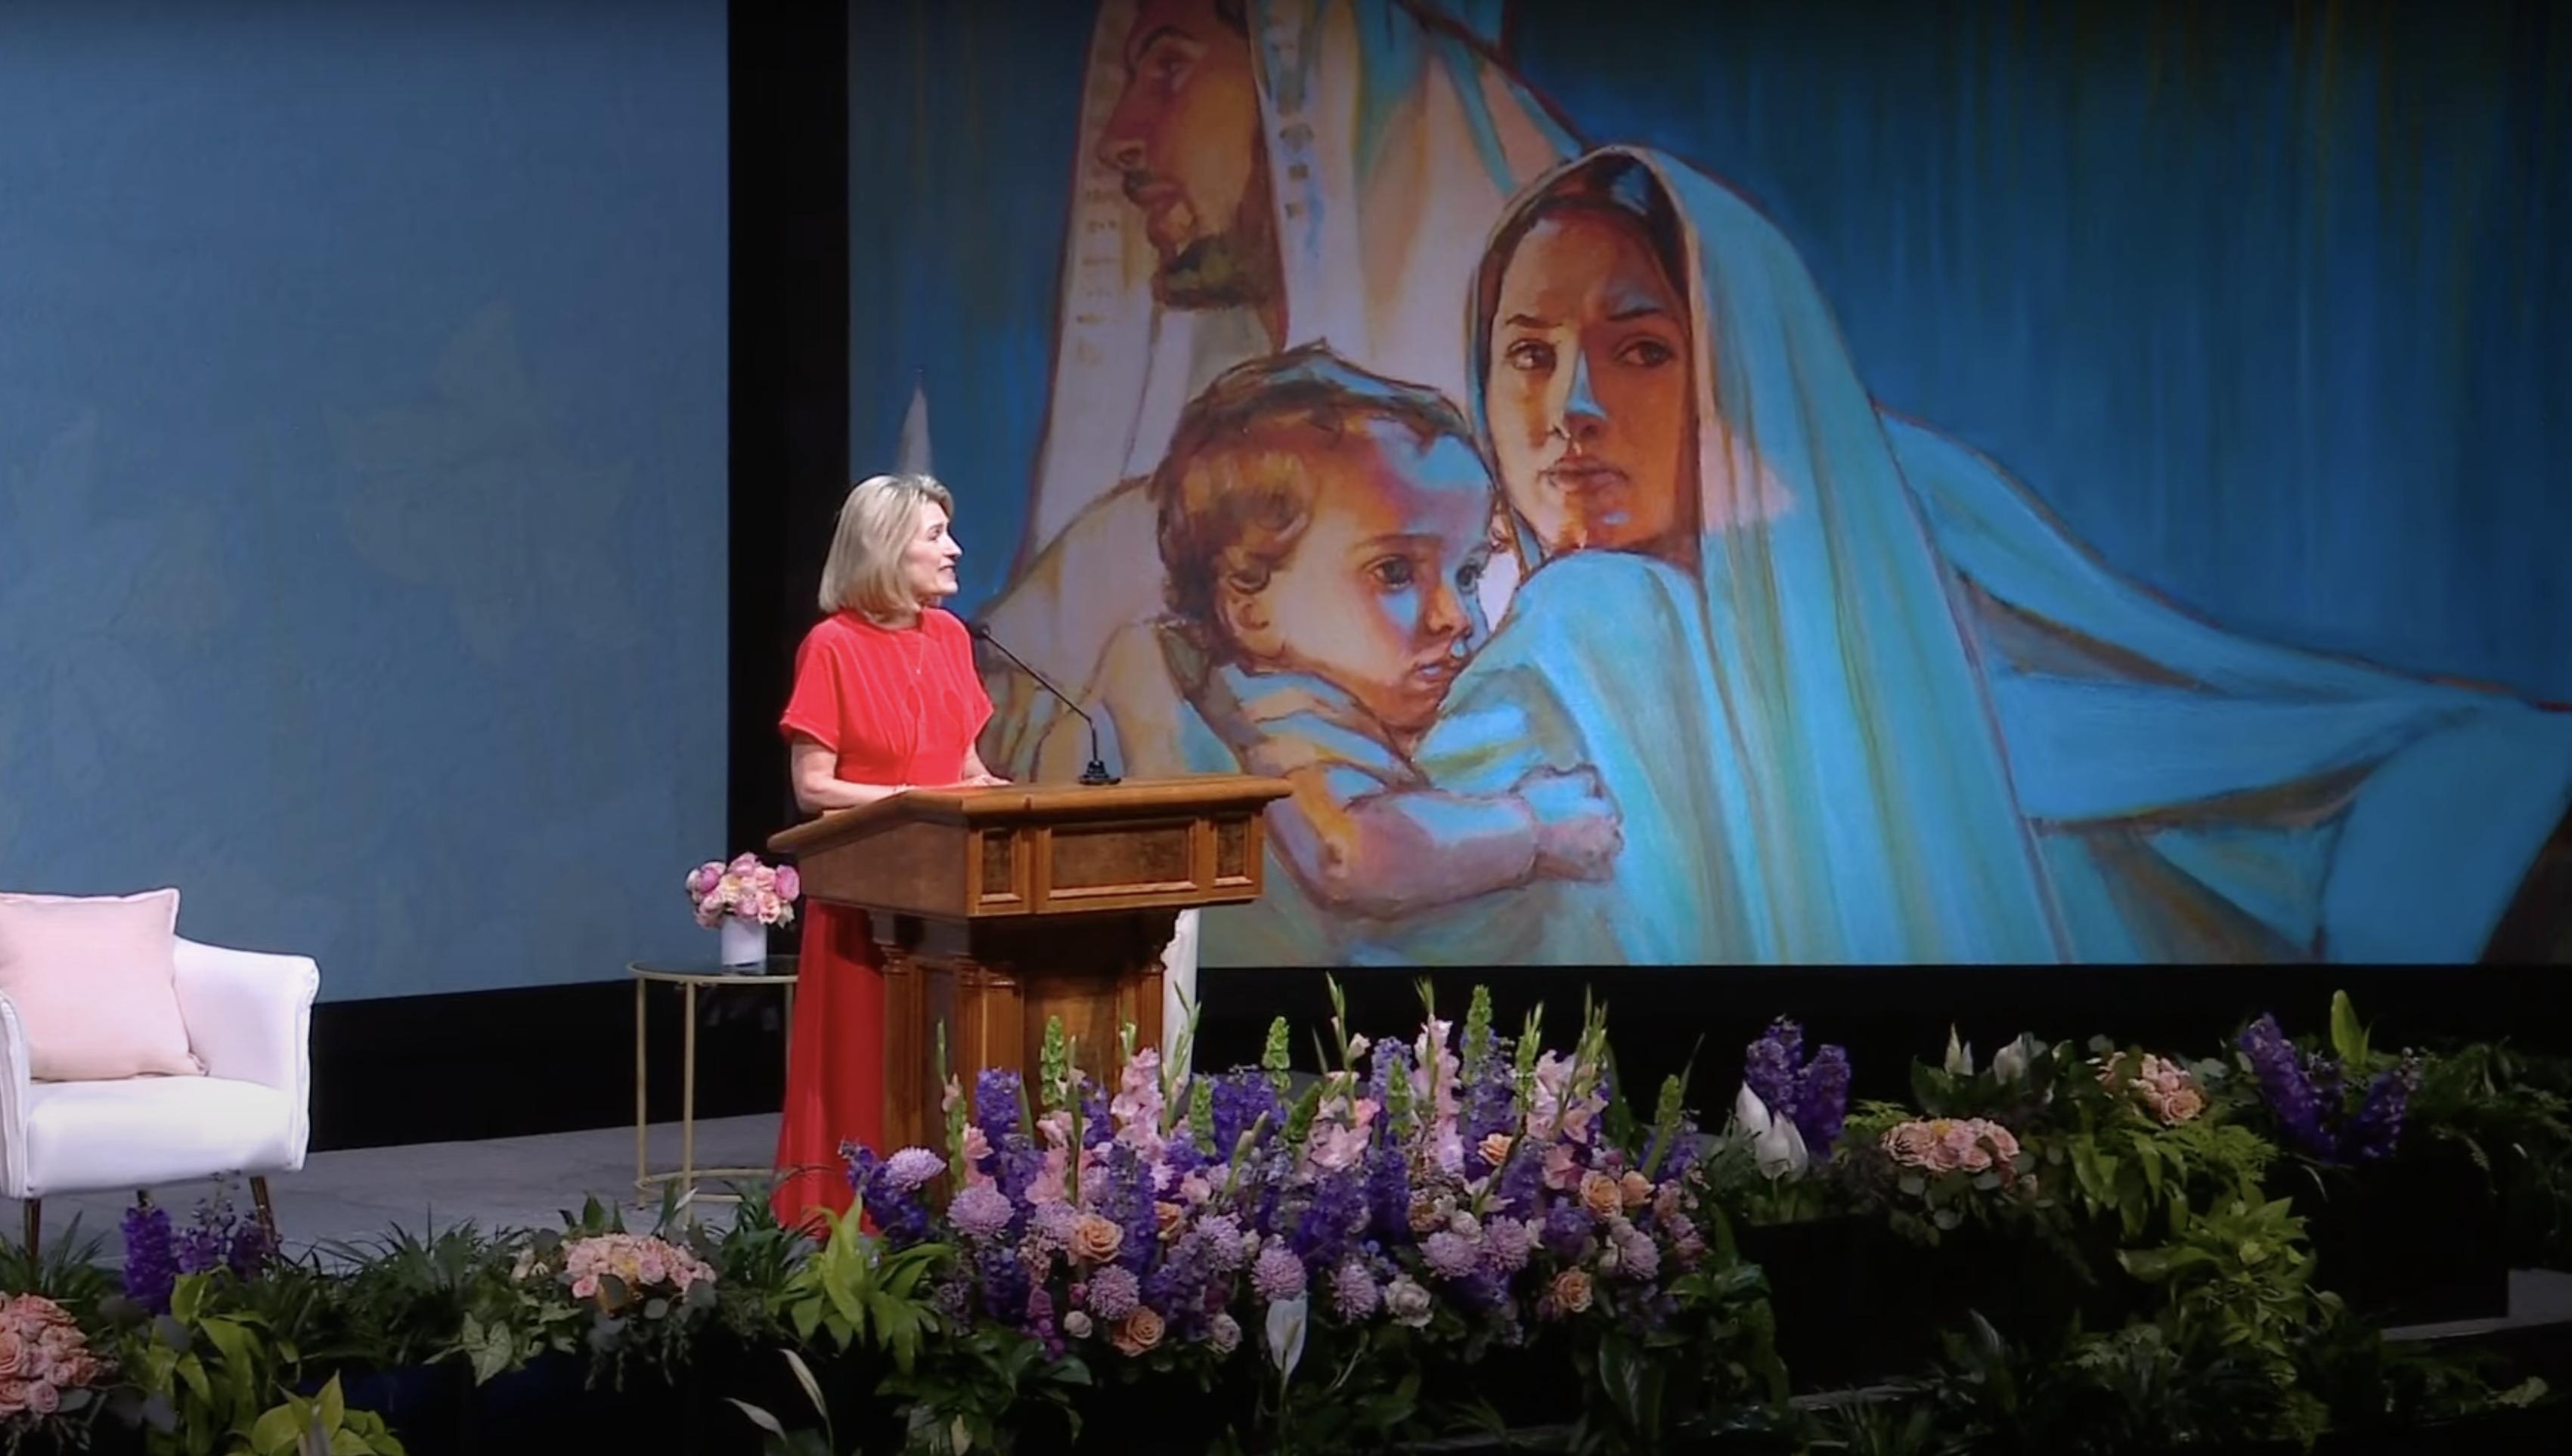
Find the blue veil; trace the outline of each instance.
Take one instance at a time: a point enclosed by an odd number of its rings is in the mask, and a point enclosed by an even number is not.
[[[2114,576],[1989,462],[1927,430],[1882,416],[1865,389],[1821,294],[1786,238],[1737,193],[1660,153],[1620,146],[1588,154],[1531,187],[1494,234],[1563,187],[1600,188],[1603,169],[1659,192],[1677,218],[1694,343],[1702,521],[1696,570],[1628,554],[1590,551],[1548,562],[1521,523],[1522,555],[1538,564],[1418,755],[1442,787],[1494,792],[1538,764],[1597,768],[1624,818],[1627,846],[1610,881],[1548,884],[1409,927],[1417,958],[1693,963],[2381,958],[2471,959],[2572,798],[2572,719],[2508,699],[2247,641],[2200,622]],[[1469,324],[1468,369],[1481,377],[1489,325],[1479,301]]]

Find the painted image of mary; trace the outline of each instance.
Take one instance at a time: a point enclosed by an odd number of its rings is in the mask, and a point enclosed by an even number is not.
[[[2108,569],[1988,459],[1876,406],[1796,250],[1744,197],[1663,154],[1620,146],[1586,155],[1533,185],[1503,215],[1474,279],[1467,332],[1472,411],[1502,478],[1508,532],[1528,574],[1497,633],[1456,683],[1416,762],[1441,788],[1470,793],[1544,767],[1595,767],[1622,816],[1625,850],[1608,881],[1543,885],[1403,923],[1404,953],[1426,963],[2467,960],[2477,957],[2572,798],[2572,719],[2508,697],[2239,638],[2160,600]]]

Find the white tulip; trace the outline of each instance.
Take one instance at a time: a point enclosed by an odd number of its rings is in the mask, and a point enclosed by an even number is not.
[[[1776,1116],[1745,1083],[1738,1092],[1733,1115],[1751,1142],[1754,1160],[1761,1173],[1771,1179],[1803,1173],[1810,1165],[1809,1151],[1792,1119]]]
[[[1971,1044],[1961,1044],[1952,1026],[1943,1069],[1949,1074],[1962,1077],[1971,1077],[1974,1071]]]
[[[1268,1308],[1265,1330],[1267,1346],[1282,1380],[1290,1377],[1303,1352],[1308,1324],[1309,1295],[1299,1295],[1293,1298],[1275,1301]]]
[[[2026,1079],[2030,1060],[2023,1041],[2010,1044],[1992,1058],[1991,1069],[1997,1079],[2004,1084],[2018,1083]]]

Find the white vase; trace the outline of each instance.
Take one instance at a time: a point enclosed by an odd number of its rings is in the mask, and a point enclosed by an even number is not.
[[[725,916],[719,924],[721,964],[728,968],[762,967],[768,959],[768,926],[736,916]]]

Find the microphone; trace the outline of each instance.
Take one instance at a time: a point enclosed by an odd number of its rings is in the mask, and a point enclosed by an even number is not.
[[[989,645],[1081,720],[1088,728],[1091,752],[1090,759],[1078,782],[1085,786],[1105,786],[1117,784],[1119,780],[1107,772],[1102,759],[1096,722],[1075,701],[997,640],[985,623],[968,623],[968,632],[972,639]]]

